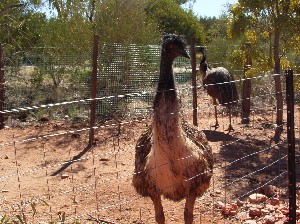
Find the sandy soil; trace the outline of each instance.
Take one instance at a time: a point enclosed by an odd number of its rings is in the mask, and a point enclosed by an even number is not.
[[[19,124],[0,131],[0,215],[16,221],[18,216],[29,223],[56,223],[65,219],[65,223],[121,223],[155,223],[152,201],[148,198],[143,198],[136,194],[131,184],[134,167],[134,147],[139,136],[149,123],[149,120],[126,121],[119,127],[114,120],[99,124],[95,132],[95,146],[88,148],[88,132],[85,124],[71,124],[67,121],[50,121],[42,123]],[[240,212],[247,212],[248,206],[241,206],[238,210],[239,214],[229,215],[224,215],[217,205],[220,201],[224,203],[230,203],[239,200],[245,203],[248,195],[254,192],[260,192],[264,185],[271,185],[276,187],[276,197],[280,198],[281,204],[286,206],[287,200],[287,176],[285,172],[287,168],[287,160],[286,129],[282,133],[279,142],[274,142],[274,125],[275,114],[272,107],[254,110],[251,116],[251,122],[248,126],[240,124],[240,115],[236,114],[233,118],[234,132],[229,134],[225,131],[228,123],[228,118],[225,114],[219,113],[220,129],[214,130],[210,126],[214,121],[212,112],[213,108],[209,99],[204,99],[200,104],[198,113],[199,125],[204,131],[213,149],[215,164],[213,179],[208,192],[202,197],[197,199],[195,207],[195,223],[244,223],[246,218],[241,217]],[[174,202],[164,199],[163,202],[167,223],[183,223],[183,214],[184,202]],[[258,223],[263,223],[263,217],[251,217]],[[192,121],[191,112],[186,112],[187,120]],[[300,118],[297,112],[296,122]],[[296,128],[296,138],[298,133]]]

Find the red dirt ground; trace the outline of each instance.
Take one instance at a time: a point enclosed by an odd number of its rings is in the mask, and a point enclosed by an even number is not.
[[[65,223],[75,223],[76,219],[79,223],[155,223],[152,203],[149,198],[142,198],[136,194],[131,184],[134,167],[134,149],[136,141],[149,122],[147,119],[122,125],[119,133],[115,121],[109,121],[104,124],[99,124],[95,134],[96,145],[90,149],[87,148],[88,142],[88,131],[77,131],[73,133],[65,133],[84,128],[84,124],[71,124],[66,121],[54,121],[9,127],[0,131],[0,190],[0,216],[6,215],[11,221],[23,213],[29,223],[57,223],[65,218]],[[200,128],[204,129],[212,147],[215,159],[215,167],[213,179],[208,192],[196,202],[194,214],[196,223],[245,223],[246,219],[254,220],[258,223],[264,223],[265,214],[259,217],[247,218],[241,216],[250,210],[246,205],[240,206],[236,215],[224,215],[217,205],[221,201],[225,203],[236,202],[238,196],[252,192],[259,192],[254,187],[259,186],[286,170],[286,158],[281,163],[243,178],[241,176],[267,166],[271,158],[279,158],[286,153],[286,130],[282,132],[281,139],[284,143],[276,146],[273,140],[274,134],[273,124],[275,116],[270,107],[256,112],[251,115],[251,124],[246,126],[241,124],[239,115],[234,116],[233,121],[235,132],[228,134],[224,131],[227,125],[227,116],[220,114],[220,128],[215,131],[209,127],[214,121],[211,111],[203,114],[201,109],[198,116]],[[184,201],[178,203],[163,199],[163,202],[167,223],[183,223],[183,213]],[[286,174],[270,184],[275,186],[277,191],[276,197],[280,198],[282,206],[287,204],[287,186]],[[264,153],[259,153],[246,159],[242,158],[250,154],[265,149]],[[212,108],[211,101],[207,99],[201,104]],[[278,215],[277,208],[275,212],[266,212],[278,216],[277,220],[285,220]],[[247,195],[240,200],[246,203]],[[75,159],[72,163],[63,163],[69,160]],[[229,163],[237,159],[241,159],[234,164]],[[191,114],[187,117],[191,121]],[[298,111],[296,121],[299,119]],[[296,137],[298,133],[296,128]]]

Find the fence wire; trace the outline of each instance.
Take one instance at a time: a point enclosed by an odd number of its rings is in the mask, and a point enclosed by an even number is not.
[[[5,106],[6,110],[17,108],[25,108],[34,105],[49,104],[51,105],[68,101],[74,101],[84,99],[88,99],[90,96],[92,67],[91,66],[91,53],[89,49],[79,49],[71,47],[63,47],[61,48],[34,48],[29,52],[17,52],[12,55],[4,55],[5,75],[5,89],[6,93]],[[160,47],[155,45],[144,46],[131,44],[130,45],[112,44],[114,45],[102,45],[99,50],[97,94],[98,98],[119,95],[126,96],[122,98],[109,98],[104,101],[97,101],[97,116],[99,120],[105,120],[110,119],[114,116],[122,117],[134,115],[138,117],[147,114],[154,96],[153,88],[157,82],[159,69]],[[70,104],[61,108],[42,110],[36,113],[29,114],[25,112],[20,115],[16,118],[23,120],[38,120],[45,116],[60,119],[67,117],[76,120],[87,120],[89,116],[89,101],[85,104],[78,105]],[[191,72],[189,60],[180,58],[176,60],[175,65],[176,82],[185,83],[191,81]],[[140,95],[129,95],[134,92],[140,92]]]

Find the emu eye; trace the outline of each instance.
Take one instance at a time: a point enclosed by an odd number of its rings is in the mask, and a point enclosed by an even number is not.
[[[169,48],[171,48],[171,49],[175,47],[175,45],[173,44],[169,44]]]

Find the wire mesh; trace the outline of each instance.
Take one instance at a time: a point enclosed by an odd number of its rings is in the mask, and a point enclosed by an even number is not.
[[[5,109],[22,108],[35,105],[48,104],[56,105],[63,102],[90,98],[91,80],[91,52],[87,49],[79,49],[71,47],[62,47],[60,48],[34,48],[29,52],[17,52],[11,56],[4,55],[5,73],[5,88],[6,92]],[[99,50],[99,63],[97,97],[102,97],[124,95],[124,97],[110,97],[105,100],[97,102],[97,116],[99,120],[106,120],[115,117],[133,116],[140,117],[146,117],[149,115],[148,111],[154,96],[154,87],[157,82],[159,70],[160,47],[155,45],[123,45],[119,44],[107,45],[103,44]],[[89,102],[82,101],[82,104],[70,104],[67,106],[43,109],[39,107],[39,111],[30,114],[30,119],[37,120],[43,117],[52,117],[60,119],[69,118],[76,120],[87,120],[89,116]],[[186,59],[177,59],[174,68],[176,80],[180,83],[188,83],[191,79],[191,75],[190,62]],[[16,117],[12,116],[10,117],[26,120],[28,116],[28,110]],[[140,92],[135,96],[128,93]]]

